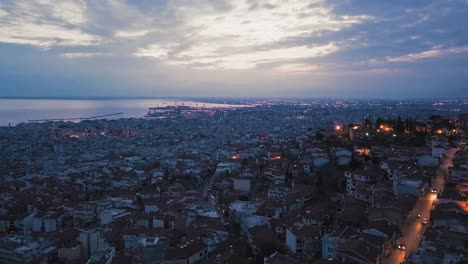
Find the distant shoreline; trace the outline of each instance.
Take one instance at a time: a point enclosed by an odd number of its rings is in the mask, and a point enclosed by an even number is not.
[[[373,101],[377,100],[378,101],[429,101],[439,100],[458,101],[468,100],[468,98],[445,98],[441,97],[427,98],[392,98],[387,97],[383,98],[375,97],[367,97],[369,98],[358,97],[354,98],[350,97],[345,98],[335,97],[228,97],[230,96],[222,97],[184,97],[168,96],[156,97],[134,96],[136,97],[128,96],[111,96],[67,97],[39,97],[31,96],[27,97],[13,96],[0,96],[0,99],[15,100],[179,100],[184,101],[205,102],[224,101],[222,100],[233,101],[239,101],[246,100],[244,101],[267,100],[271,101],[280,100],[305,100],[303,101],[312,100],[346,100]]]
[[[0,99],[22,100],[188,100],[187,98],[165,97],[1,97],[0,95]]]

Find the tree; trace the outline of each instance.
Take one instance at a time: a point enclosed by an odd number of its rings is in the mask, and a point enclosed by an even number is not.
[[[316,186],[316,187],[320,189],[321,186],[322,188],[323,182],[323,174],[321,170],[320,169],[317,173]]]
[[[372,162],[375,166],[376,165],[380,164],[380,158],[378,157],[372,157]]]
[[[358,169],[362,169],[363,165],[362,162],[357,159],[356,160],[353,156],[350,161],[348,166],[349,166],[350,169],[354,170]]]
[[[320,132],[317,132],[315,136],[315,139],[319,141],[323,140],[325,136]]]
[[[382,125],[384,121],[382,118],[378,117],[376,120],[375,125],[377,128],[380,128],[381,124]]]
[[[366,116],[364,122],[364,126],[370,128],[372,128],[372,121],[370,117],[368,116]]]
[[[416,146],[425,146],[426,144],[426,138],[427,134],[424,132],[417,132],[415,133],[414,144]]]
[[[402,133],[404,132],[404,124],[400,116],[398,116],[395,127],[396,132],[401,134]]]

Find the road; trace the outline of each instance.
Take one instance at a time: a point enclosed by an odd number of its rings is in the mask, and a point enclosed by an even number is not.
[[[207,196],[209,192],[211,187],[215,180],[219,175],[219,173],[215,171],[205,184],[202,189],[202,192],[203,196]]]
[[[413,215],[413,220],[404,224],[402,228],[403,237],[399,240],[406,242],[406,251],[395,249],[393,249],[391,254],[388,258],[383,258],[381,263],[388,264],[403,263],[406,257],[411,255],[412,252],[417,249],[424,233],[428,227],[420,223],[422,218],[428,218],[430,221],[430,213],[433,208],[432,204],[437,198],[437,194],[431,193],[421,197],[417,202],[413,211],[417,212],[422,215],[420,220]],[[450,166],[452,166],[452,161],[457,150],[458,149],[453,148],[446,151],[445,157],[442,163],[438,168],[432,187],[438,190],[443,189],[445,184],[445,174]]]

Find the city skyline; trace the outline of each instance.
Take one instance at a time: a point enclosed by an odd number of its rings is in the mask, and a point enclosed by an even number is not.
[[[463,26],[467,21],[468,2],[460,0],[416,1],[402,3],[316,0],[312,1],[141,1],[137,3],[126,1],[93,2],[89,1],[5,1],[0,1],[0,77],[1,81],[0,97],[82,98],[97,97],[277,97],[426,98],[440,97],[447,98],[468,97],[465,84],[468,80],[468,32]]]

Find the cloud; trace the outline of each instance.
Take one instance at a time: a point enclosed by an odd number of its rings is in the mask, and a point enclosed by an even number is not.
[[[52,46],[65,46],[94,45],[98,44],[100,40],[99,36],[88,33],[81,27],[87,22],[86,13],[86,4],[82,1],[58,1],[60,2],[46,0],[36,1],[30,1],[18,0],[13,2],[10,6],[5,6],[0,17],[0,42],[19,44],[25,44],[48,48]]]
[[[116,37],[131,38],[140,37],[145,35],[149,33],[149,31],[147,30],[122,30],[115,32],[115,34]]]
[[[275,68],[275,69],[280,72],[293,73],[309,73],[318,70],[319,67],[315,65],[303,64],[284,64],[282,65]]]
[[[163,86],[166,92],[173,88],[188,92],[209,85],[232,91],[233,87],[253,87],[270,91],[280,91],[279,86],[293,84],[305,90],[329,84],[348,86],[350,82],[344,79],[395,75],[395,79],[430,75],[442,79],[450,68],[451,81],[456,73],[461,76],[456,80],[466,80],[461,74],[467,72],[468,22],[468,3],[464,0],[421,0],[394,2],[386,1],[336,0],[206,0],[198,1],[176,0],[145,0],[141,1],[115,0],[94,1],[90,0],[5,0],[0,2],[0,42],[1,66],[17,65],[24,76],[36,76],[38,65],[55,65],[65,77],[57,75],[57,79],[65,80],[76,72],[96,78],[94,84],[98,84],[105,78],[119,78],[118,84],[130,83],[132,87],[141,86],[141,90],[161,89],[156,87]],[[358,83],[364,87],[372,85],[364,82]],[[248,94],[252,88],[244,88]]]
[[[426,59],[442,57],[447,55],[468,52],[468,45],[464,45],[466,46],[447,48],[437,48],[420,52],[417,53],[413,53],[401,56],[395,57],[388,57],[385,59],[389,62],[394,62],[398,63],[403,62],[412,62]]]
[[[323,46],[315,46],[311,47],[305,46],[290,47],[286,48],[271,49],[263,51],[258,51],[226,55],[222,56],[206,57],[197,58],[195,54],[190,54],[194,57],[193,61],[188,60],[188,63],[202,63],[214,65],[224,69],[246,69],[253,68],[259,65],[269,63],[289,61],[297,59],[311,58],[324,56],[334,52],[338,49],[335,44],[331,43]]]
[[[266,63],[324,56],[332,53],[338,50],[336,43],[330,42],[319,45],[298,45],[298,43],[287,43],[287,40],[300,37],[317,35],[327,31],[335,32],[372,19],[372,17],[364,15],[337,15],[333,13],[333,9],[323,1],[314,1],[315,5],[312,9],[309,2],[301,1],[272,1],[267,5],[261,5],[253,1],[230,1],[232,8],[227,8],[221,12],[208,7],[186,6],[180,6],[174,7],[174,13],[181,15],[178,30],[180,43],[171,48],[163,47],[156,42],[140,49],[134,55],[159,58],[161,62],[173,65],[183,65],[195,68],[242,69],[251,69]]]
[[[166,47],[156,44],[152,44],[145,48],[139,48],[134,54],[135,56],[144,57],[150,57],[163,59],[166,58],[170,50],[170,47]]]
[[[0,18],[8,15],[8,13],[0,8]]]
[[[99,56],[103,56],[108,55],[104,53],[94,52],[95,53],[86,52],[78,53],[80,52],[76,52],[74,53],[61,53],[60,56],[64,58],[72,59],[79,58],[87,58]]]

